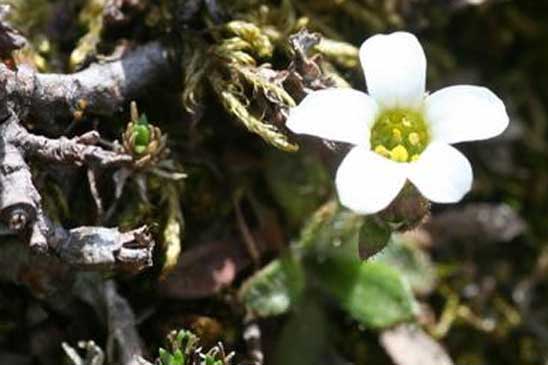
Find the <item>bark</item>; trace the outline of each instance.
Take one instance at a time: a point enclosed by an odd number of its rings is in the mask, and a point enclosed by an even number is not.
[[[74,139],[61,138],[51,139],[30,133],[20,125],[16,116],[12,113],[9,118],[0,124],[0,218],[11,232],[19,234],[26,239],[30,248],[37,253],[51,253],[68,263],[83,269],[94,270],[120,270],[136,272],[152,265],[152,250],[154,243],[146,227],[123,233],[116,228],[94,227],[81,227],[68,230],[51,222],[42,210],[41,198],[33,183],[30,169],[25,159],[27,155],[53,162],[104,167],[132,162],[132,156],[113,151],[108,151],[93,145],[99,138],[98,134],[93,132]]]
[[[29,118],[36,123],[49,123],[61,118],[71,118],[76,111],[81,111],[95,115],[110,115],[119,110],[131,100],[143,94],[150,86],[167,80],[177,72],[177,68],[171,56],[172,51],[161,43],[157,41],[138,47],[121,58],[94,64],[79,72],[71,74],[46,74],[38,73],[26,66],[21,66],[14,72],[4,65],[0,63],[0,84],[5,84],[5,94],[0,96],[0,102],[4,96],[22,121]]]
[[[116,228],[96,227],[81,227],[69,230],[52,223],[42,210],[41,198],[33,183],[30,169],[27,161],[30,157],[50,162],[81,166],[86,165],[93,169],[129,164],[132,160],[132,156],[115,151],[109,151],[95,145],[100,139],[99,133],[93,131],[72,139],[64,137],[53,139],[33,134],[27,131],[20,121],[31,121],[46,129],[58,119],[75,117],[76,114],[109,115],[119,110],[144,92],[152,85],[166,80],[179,70],[171,58],[172,51],[160,42],[153,42],[136,48],[123,57],[94,64],[79,72],[71,74],[41,74],[25,66],[12,70],[0,62],[0,219],[11,233],[19,234],[34,252],[54,254],[64,261],[81,269],[138,271],[152,265],[152,250],[154,243],[145,226],[123,233]]]
[[[106,307],[108,327],[109,327],[109,342],[111,348],[115,343],[118,356],[118,361],[123,365],[137,365],[141,364],[140,359],[144,354],[141,339],[136,328],[136,320],[135,315],[127,300],[118,293],[114,282],[111,280],[105,283],[104,288],[104,296]],[[112,359],[114,355],[108,356]]]

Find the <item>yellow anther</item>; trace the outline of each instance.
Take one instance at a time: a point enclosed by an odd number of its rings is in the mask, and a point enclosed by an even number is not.
[[[398,162],[407,162],[409,158],[409,154],[407,150],[404,146],[400,145],[395,146],[390,152],[391,159]]]
[[[396,128],[395,128],[393,129],[392,130],[392,138],[395,142],[400,143],[402,140],[402,134],[400,130]]]
[[[408,109],[396,109],[382,110],[371,129],[370,142],[373,151],[396,162],[405,163],[416,161],[429,143],[430,138],[428,126],[422,112]]]
[[[374,151],[378,154],[384,157],[389,158],[390,158],[390,152],[386,147],[382,145],[379,145],[375,147]]]
[[[420,137],[418,133],[414,132],[413,132],[408,135],[408,138],[409,142],[412,146],[416,146],[420,141]]]

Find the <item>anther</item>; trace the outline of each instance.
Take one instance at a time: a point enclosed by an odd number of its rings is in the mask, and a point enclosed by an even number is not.
[[[391,154],[389,150],[384,146],[383,145],[379,145],[375,147],[374,151],[378,154],[384,157],[389,158],[390,158]]]
[[[414,132],[413,132],[408,135],[408,138],[409,142],[412,146],[416,146],[420,141],[420,137],[418,133]]]
[[[400,143],[402,140],[402,134],[400,130],[396,128],[395,128],[393,129],[392,130],[392,138],[396,143]]]
[[[398,145],[392,149],[390,154],[391,154],[392,161],[393,160],[399,162],[407,162],[409,158],[409,154],[407,150],[404,146],[400,145]]]
[[[382,156],[397,162],[409,162],[416,161],[429,142],[429,133],[427,125],[420,111],[397,109],[383,111],[376,121],[371,130],[370,141],[373,151]]]

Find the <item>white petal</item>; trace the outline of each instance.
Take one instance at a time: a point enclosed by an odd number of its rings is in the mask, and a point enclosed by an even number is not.
[[[370,127],[374,122],[377,111],[376,102],[365,93],[351,89],[327,89],[314,92],[306,96],[304,100],[296,107],[291,109],[286,126],[295,133],[311,135],[334,141],[345,142],[360,145],[369,146],[370,132]]]
[[[336,177],[336,185],[340,201],[343,205],[360,214],[370,214],[375,213],[387,207],[398,194],[402,188],[406,180],[406,173],[408,165],[394,162],[379,155],[363,147],[359,146],[352,149],[344,159],[338,169]]]
[[[387,35],[380,34],[368,38],[362,45],[360,49],[360,59],[364,71],[369,94],[381,105],[388,108],[399,107],[418,107],[423,101],[425,90],[426,68],[426,58],[422,47],[417,39],[413,34],[405,32],[397,32]]]
[[[433,139],[442,141],[450,144],[464,141],[479,140],[490,138],[498,135],[504,131],[508,125],[509,119],[503,102],[490,90],[482,87],[465,85],[459,85],[441,89],[427,97],[425,104],[426,117],[431,127]]]
[[[443,203],[450,203],[459,201],[470,190],[473,178],[472,169],[470,164],[466,157],[453,147],[444,143],[436,142],[432,142],[421,155],[418,161],[410,164],[409,179],[426,198],[434,202]]]

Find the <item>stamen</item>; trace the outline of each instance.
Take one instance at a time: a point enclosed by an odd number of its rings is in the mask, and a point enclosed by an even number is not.
[[[409,162],[416,161],[428,144],[430,138],[428,127],[421,111],[402,109],[393,109],[381,112],[374,124],[371,130],[371,135],[370,140],[373,151],[384,157],[397,162]]]
[[[409,157],[409,153],[405,147],[401,145],[398,145],[392,149],[390,155],[392,160],[399,162],[407,162]]]
[[[392,131],[392,137],[394,141],[394,142],[399,143],[402,141],[402,134],[400,130],[396,128],[395,127]]]
[[[378,145],[374,150],[376,153],[384,157],[389,158],[390,158],[390,152],[386,147],[382,145]]]
[[[418,133],[414,132],[411,132],[408,137],[409,143],[411,143],[411,145],[416,146],[420,141],[420,137]]]

